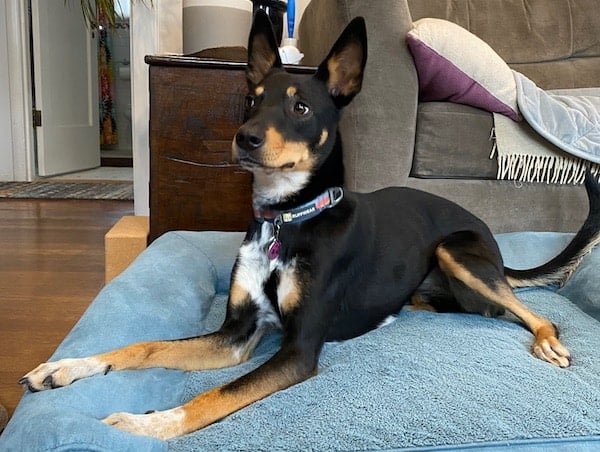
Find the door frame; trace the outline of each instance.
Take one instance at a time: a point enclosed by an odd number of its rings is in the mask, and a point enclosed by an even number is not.
[[[28,0],[14,0],[5,2],[6,10],[6,27],[8,54],[8,68],[10,92],[10,109],[12,140],[12,173],[14,181],[33,181],[36,176],[35,139],[32,114],[33,110],[30,43],[29,34]]]

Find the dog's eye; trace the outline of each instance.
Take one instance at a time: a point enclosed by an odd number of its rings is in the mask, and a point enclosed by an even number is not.
[[[245,99],[245,108],[248,110],[250,110],[255,107],[256,103],[256,100],[254,96],[248,95],[247,95]]]
[[[294,106],[294,112],[299,115],[305,115],[309,113],[310,109],[305,103],[301,102],[296,102]]]

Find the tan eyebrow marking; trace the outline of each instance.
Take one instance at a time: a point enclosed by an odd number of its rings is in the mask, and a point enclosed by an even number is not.
[[[319,144],[318,142],[318,147],[321,147],[325,143],[328,138],[329,134],[328,135],[328,130],[324,128],[320,137]]]
[[[297,88],[293,86],[291,86],[287,88],[286,93],[288,97],[293,97],[295,96],[297,92]]]

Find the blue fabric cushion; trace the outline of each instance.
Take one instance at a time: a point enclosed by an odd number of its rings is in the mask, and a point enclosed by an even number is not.
[[[565,287],[520,290],[520,298],[560,326],[562,338],[574,357],[571,368],[559,369],[532,357],[529,350],[533,336],[508,315],[503,321],[472,315],[402,311],[395,322],[358,338],[324,346],[318,376],[254,404],[205,429],[167,442],[124,433],[98,421],[114,411],[142,412],[179,405],[202,391],[249,371],[274,354],[280,337],[275,333],[263,338],[251,360],[235,368],[193,373],[162,369],[117,372],[78,381],[67,387],[24,396],[0,440],[0,450],[70,451],[307,450],[399,449],[409,447],[442,447],[453,450],[476,447],[540,450],[558,446],[569,450],[598,450],[600,444],[600,290],[600,250],[589,255]],[[130,268],[103,289],[51,359],[89,355],[141,340],[184,337],[216,330],[223,318],[230,270],[243,234],[210,232],[177,232],[164,235],[143,252]],[[548,260],[567,243],[571,235],[550,233],[516,233],[497,236],[507,265],[524,268]]]

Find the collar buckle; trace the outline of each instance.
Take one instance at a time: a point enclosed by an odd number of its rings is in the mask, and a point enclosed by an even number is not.
[[[332,187],[328,189],[330,200],[330,205],[327,207],[329,208],[333,207],[339,203],[343,198],[344,194],[343,188],[341,187]]]

